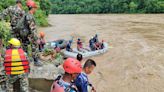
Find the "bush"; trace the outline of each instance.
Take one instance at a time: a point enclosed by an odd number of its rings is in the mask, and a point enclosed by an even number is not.
[[[34,15],[36,19],[36,23],[41,26],[45,27],[48,26],[48,22],[46,18],[46,15],[42,13],[45,13],[40,9],[38,9],[35,14],[36,15]]]
[[[35,0],[35,1],[37,4],[38,5],[38,9],[35,14],[36,20],[38,22],[36,22],[38,26],[45,26],[43,27],[48,26],[48,22],[47,19],[46,19],[49,12],[48,11],[44,12],[45,11],[40,9],[43,8],[39,6],[43,4],[40,4],[40,0]],[[0,12],[1,12],[8,7],[15,4],[15,0],[2,0],[0,3]],[[23,7],[26,11],[27,13],[27,8],[25,2],[26,4],[26,0],[22,0],[23,4]]]
[[[10,29],[11,29],[10,25],[11,24],[4,21],[1,21],[0,24],[0,39],[2,39],[3,45],[6,46],[9,44],[7,42],[10,40],[11,36]]]

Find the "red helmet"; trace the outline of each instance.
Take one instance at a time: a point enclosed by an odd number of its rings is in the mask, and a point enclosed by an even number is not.
[[[37,6],[35,2],[31,0],[27,0],[26,4],[27,6],[28,7],[37,8]]]
[[[40,37],[44,37],[45,35],[45,33],[43,32],[38,33],[40,34]]]
[[[63,67],[65,71],[66,72],[71,74],[76,73],[81,73],[82,69],[81,63],[77,60],[73,58],[67,58],[64,63],[63,66]]]
[[[64,88],[58,84],[57,84],[56,80],[52,85],[51,90],[50,92],[64,92]]]

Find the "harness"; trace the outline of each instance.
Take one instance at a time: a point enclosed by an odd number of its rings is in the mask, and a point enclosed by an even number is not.
[[[55,82],[59,85],[63,87],[65,87],[64,90],[65,92],[69,92],[73,89],[75,92],[79,92],[78,91],[74,83],[75,82],[71,82],[69,86],[67,86],[63,85],[61,81],[59,80],[63,77],[60,75],[55,79]]]

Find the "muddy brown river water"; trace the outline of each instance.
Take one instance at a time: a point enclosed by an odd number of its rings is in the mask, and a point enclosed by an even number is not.
[[[164,44],[164,14],[157,14],[153,15],[149,14],[131,14],[133,15],[125,14],[115,14],[95,15],[89,14],[91,15],[50,15],[48,19],[51,26],[46,28],[39,28],[39,31],[43,31],[46,33],[46,37],[47,41],[50,41],[61,38],[70,39],[72,35],[74,38],[74,46],[75,48],[76,38],[81,38],[87,45],[89,40],[94,34],[98,33],[99,39],[103,39],[110,44],[109,45],[113,46],[107,53],[94,57],[90,57],[97,62],[97,66],[93,73],[88,77],[93,84],[97,90],[97,92],[164,92],[164,48],[163,50]],[[42,85],[46,85],[46,83],[42,83]],[[31,81],[34,82],[36,81]],[[47,91],[42,91],[45,92]]]

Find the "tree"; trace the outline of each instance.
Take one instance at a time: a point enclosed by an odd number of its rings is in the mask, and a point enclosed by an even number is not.
[[[135,13],[137,10],[137,6],[138,8],[137,4],[135,4],[132,0],[132,3],[131,1],[129,5],[130,11],[131,13]]]

